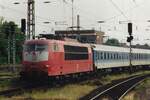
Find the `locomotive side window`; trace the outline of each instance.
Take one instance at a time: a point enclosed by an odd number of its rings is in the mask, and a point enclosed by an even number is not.
[[[66,60],[87,60],[89,57],[88,52],[88,48],[86,47],[72,46],[68,45],[64,45],[65,59]]]
[[[53,46],[53,50],[55,51],[59,51],[59,47],[57,43],[54,43]]]

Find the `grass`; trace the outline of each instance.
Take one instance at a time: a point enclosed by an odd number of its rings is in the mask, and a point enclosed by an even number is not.
[[[5,81],[0,81],[0,91],[8,89],[12,87],[12,81],[10,80],[3,80]]]
[[[12,87],[13,87],[14,83],[16,83],[16,79],[15,81],[14,78],[17,77],[17,75],[13,73],[9,72],[0,72],[0,91],[8,89]]]
[[[41,99],[47,97],[45,98],[52,99],[60,99],[69,100],[67,99],[71,100],[75,100],[82,96],[83,95],[87,94],[88,92],[93,90],[95,87],[86,85],[79,85],[71,84],[66,86],[65,86],[61,88],[53,88],[49,90],[43,91],[44,90],[40,90],[40,92],[35,90],[30,94],[26,94],[25,92],[25,95],[30,95],[33,97],[31,98],[37,99]]]
[[[14,66],[13,64],[0,64],[0,67],[3,67]],[[16,68],[17,67],[23,66],[20,64],[15,64]]]
[[[122,99],[125,100],[138,100],[136,99],[135,98],[136,92],[134,91],[131,92]]]

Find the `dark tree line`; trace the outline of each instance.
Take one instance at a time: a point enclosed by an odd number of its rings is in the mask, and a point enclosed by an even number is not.
[[[120,46],[120,44],[118,40],[114,38],[110,39],[109,39],[103,44],[107,45],[114,46]]]
[[[22,55],[22,45],[24,41],[25,35],[23,34],[21,34],[21,30],[20,29],[15,23],[16,22],[10,21],[6,21],[2,18],[0,18],[0,64],[5,64],[9,63],[7,62],[8,52],[7,54],[8,50],[8,33],[10,32],[11,35],[11,25],[12,25],[16,26],[14,28],[14,32],[16,35],[16,61],[17,63],[21,63]],[[12,41],[12,38],[11,39]],[[12,45],[12,42],[11,43]]]

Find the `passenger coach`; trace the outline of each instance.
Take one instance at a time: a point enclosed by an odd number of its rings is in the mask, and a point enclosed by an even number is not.
[[[129,50],[130,52],[129,48],[119,47],[112,46],[100,45],[93,45],[94,49],[93,47],[94,60],[94,64],[97,69],[115,68],[122,67],[128,67],[130,65],[129,56]],[[150,50],[142,49],[132,49],[132,53],[131,57],[132,59],[131,64],[132,62],[133,67],[137,65],[150,65]]]

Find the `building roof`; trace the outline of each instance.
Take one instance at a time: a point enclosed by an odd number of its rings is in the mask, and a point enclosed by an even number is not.
[[[56,29],[55,34],[88,34],[86,33],[91,34],[95,34],[96,31],[94,30],[72,30],[74,31],[70,30],[57,30]]]

